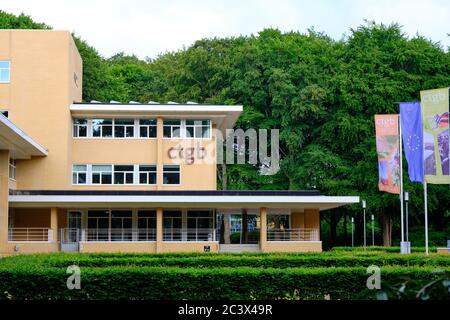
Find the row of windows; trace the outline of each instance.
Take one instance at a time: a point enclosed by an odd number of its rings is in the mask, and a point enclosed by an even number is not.
[[[156,241],[156,210],[137,210],[137,232],[133,233],[133,215],[132,210],[89,210],[87,213],[87,236],[90,241],[130,241],[133,239],[140,241]],[[163,210],[163,225],[164,231],[163,236],[163,240],[189,240],[187,241],[197,240],[196,231],[213,228],[213,214],[212,210],[187,210],[187,228],[191,230],[191,234],[188,233],[183,235],[181,231],[182,225],[182,210]],[[74,228],[81,228],[81,212],[70,212],[69,225]]]
[[[132,228],[132,210],[88,210],[88,228],[109,228],[110,226],[113,228]],[[187,210],[187,228],[212,228],[213,221],[212,212],[211,210]],[[169,209],[163,211],[163,224],[164,228],[182,228],[182,211],[180,210]],[[156,228],[156,210],[137,210],[138,228]]]
[[[9,83],[10,81],[10,61],[0,60],[0,83]]]
[[[111,138],[157,138],[157,123],[156,119],[82,119],[78,118],[73,120],[73,137]],[[210,120],[163,120],[163,138],[190,138],[207,139],[211,137],[211,124]]]
[[[92,184],[97,185],[131,185],[135,184],[144,185],[155,185],[157,182],[157,165],[104,165],[82,164],[77,165],[73,165],[72,182],[73,184],[82,185],[88,185]],[[163,184],[168,185],[175,185],[180,184],[180,165],[163,165]]]

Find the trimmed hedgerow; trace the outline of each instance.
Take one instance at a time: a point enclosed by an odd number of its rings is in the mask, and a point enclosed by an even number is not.
[[[382,253],[400,253],[400,247],[396,246],[391,247],[377,246],[368,246],[367,248],[366,246],[366,251],[370,252],[374,252],[374,251]],[[364,251],[364,247],[360,246],[354,247],[347,247],[343,246],[345,247],[334,247],[329,251],[334,252],[362,252]],[[411,247],[411,252],[414,253],[424,253],[426,252],[426,248],[424,247]],[[435,247],[429,247],[429,252],[433,253],[437,252],[437,248]]]
[[[303,254],[285,254],[233,255],[229,254],[163,255],[137,255],[131,256],[127,254],[103,255],[97,254],[93,255],[87,254],[60,254],[21,256],[10,257],[0,260],[0,266],[5,265],[13,266],[18,264],[25,265],[38,265],[56,267],[66,267],[72,263],[82,267],[138,266],[143,267],[183,267],[206,268],[242,267],[265,268],[324,267],[366,267],[373,264],[380,266],[392,265],[407,266],[450,266],[450,256],[444,255],[435,255],[426,256],[422,254],[401,255],[397,254],[373,254],[331,253],[305,253]]]
[[[66,286],[67,275],[64,268],[17,266],[13,268],[0,268],[0,299],[226,299],[323,299],[326,294],[332,299],[373,299],[376,293],[367,289],[366,284],[367,277],[366,268],[358,267],[318,268],[289,268],[285,269],[263,268],[216,268],[212,269],[167,267],[135,267],[129,266],[101,268],[81,267],[81,290],[68,290]],[[412,279],[417,288],[437,278],[439,274],[434,273],[435,267],[389,267],[381,268],[381,287],[385,283],[391,284],[400,282],[407,278]],[[450,268],[440,268],[449,272]]]

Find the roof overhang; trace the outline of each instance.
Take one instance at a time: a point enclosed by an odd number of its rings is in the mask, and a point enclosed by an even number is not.
[[[243,110],[242,105],[217,105],[195,104],[130,104],[108,103],[75,103],[70,105],[70,109],[72,116],[79,117],[115,117],[119,116],[124,117],[131,117],[160,116],[166,118],[180,118],[189,119],[195,118],[199,119],[203,118],[210,119],[217,124],[217,128],[224,133],[226,129],[232,129],[240,114]]]
[[[47,156],[49,151],[34,140],[19,128],[7,118],[0,113],[0,150],[10,150],[10,152],[15,159],[28,159],[34,156]]]
[[[54,207],[77,208],[134,208],[153,207],[176,208],[184,207],[195,208],[256,208],[265,207],[269,208],[310,209],[316,208],[322,210],[336,208],[345,205],[359,203],[360,199],[356,196],[288,196],[238,195],[112,195],[18,195],[11,194],[9,198],[10,207]]]

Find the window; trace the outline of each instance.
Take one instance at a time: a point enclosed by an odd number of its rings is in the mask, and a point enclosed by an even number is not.
[[[88,121],[85,119],[74,119],[73,124],[73,137],[87,137],[88,135]]]
[[[181,121],[179,120],[164,120],[163,125],[163,137],[166,138],[181,138]]]
[[[9,161],[9,179],[16,180],[16,160],[12,158],[10,158]]]
[[[132,210],[111,210],[111,241],[132,241]]]
[[[163,215],[163,241],[180,241],[182,238],[182,234],[181,230],[182,226],[182,214],[181,210],[164,210]]]
[[[156,184],[157,176],[156,165],[140,165],[139,168],[139,184]]]
[[[95,137],[111,137],[113,136],[113,132],[112,127],[113,127],[112,123],[112,119],[93,119],[92,122],[92,136]]]
[[[10,61],[6,61],[2,60],[4,61],[0,61],[0,83],[9,83],[10,81]]]
[[[127,138],[134,137],[134,119],[115,119],[114,122],[114,137],[119,138]]]
[[[92,165],[92,183],[95,184],[112,184],[112,165]]]
[[[133,184],[134,182],[134,166],[132,165],[114,165],[114,184]]]
[[[73,165],[73,170],[72,183],[75,184],[87,184],[87,165]]]
[[[212,241],[213,237],[212,229],[213,223],[213,215],[211,210],[187,210],[187,241]]]
[[[88,241],[106,241],[110,240],[109,226],[110,214],[108,210],[88,210],[88,217],[87,221],[88,227],[86,235]]]
[[[207,229],[212,228],[213,222],[213,216],[211,211],[209,210],[188,210],[187,215],[187,227],[190,229]]]
[[[138,210],[138,241],[156,241],[156,210]]]
[[[163,184],[168,184],[166,185],[175,184],[180,184],[180,166],[178,165],[164,165],[163,168]]]
[[[208,120],[186,120],[186,133],[185,137],[190,138],[210,138],[210,121]]]
[[[139,120],[139,136],[142,138],[156,138],[157,136],[157,121],[152,119],[143,119]]]

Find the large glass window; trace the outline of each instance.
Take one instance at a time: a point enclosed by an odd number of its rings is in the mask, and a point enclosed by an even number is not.
[[[74,119],[73,124],[73,137],[87,137],[88,135],[88,121],[85,119]]]
[[[164,210],[163,215],[163,237],[164,241],[182,241],[182,234],[181,230],[182,226],[182,210]]]
[[[10,81],[10,61],[0,60],[0,83],[9,83]]]
[[[119,138],[127,138],[134,137],[134,119],[115,119],[114,122],[114,137]]]
[[[9,178],[13,180],[17,179],[16,178],[16,160],[12,158],[9,158]]]
[[[157,136],[157,121],[153,119],[143,119],[139,120],[139,136],[142,138],[156,138]]]
[[[156,165],[140,165],[139,168],[139,184],[156,184],[157,174]]]
[[[132,241],[132,210],[111,210],[111,241]]]
[[[166,138],[181,138],[181,120],[164,120],[163,125],[163,137]]]
[[[213,229],[212,231],[213,223],[213,215],[211,210],[188,210],[187,215],[187,237],[186,237],[188,241],[213,241]]]
[[[180,166],[178,165],[164,165],[163,168],[163,184],[180,184]]]
[[[210,138],[210,121],[208,120],[186,120],[186,135],[184,135],[188,138]]]
[[[92,165],[92,183],[95,184],[112,184],[112,165]]]
[[[114,165],[114,184],[133,184],[134,182],[134,166],[132,165]]]
[[[156,210],[138,210],[138,241],[156,241]]]
[[[112,119],[93,119],[92,122],[92,136],[95,137],[112,137],[113,135],[113,130]]]
[[[87,165],[73,165],[73,169],[72,182],[74,184],[87,184]]]
[[[110,239],[109,226],[110,214],[108,210],[88,210],[88,217],[87,221],[88,227],[86,235],[88,241],[109,241]]]

